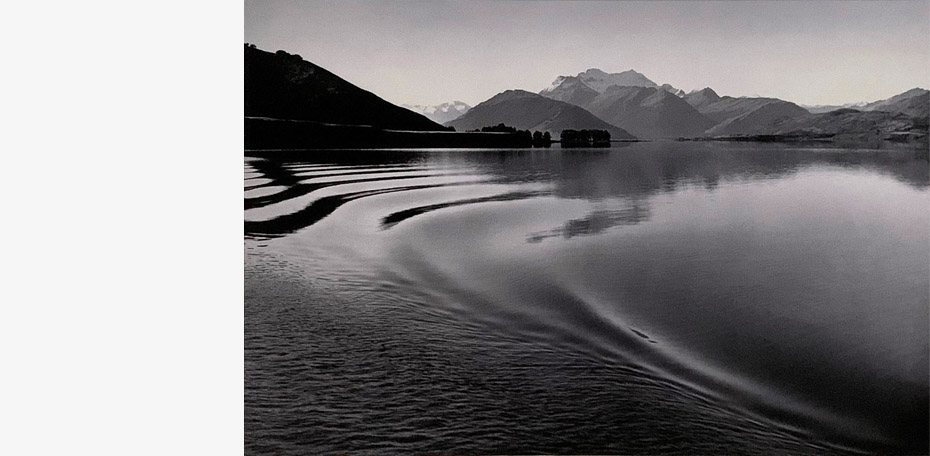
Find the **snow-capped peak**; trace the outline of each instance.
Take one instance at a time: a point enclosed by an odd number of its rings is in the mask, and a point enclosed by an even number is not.
[[[574,76],[560,76],[555,79],[552,84],[540,93],[552,92],[568,80],[576,80],[596,91],[602,93],[609,87],[614,85],[623,86],[657,87],[658,85],[643,75],[631,69],[620,73],[608,73],[596,68],[591,68]]]
[[[424,105],[401,105],[405,108],[423,115],[432,120],[438,123],[444,123],[459,117],[470,109],[470,106],[463,102],[456,100],[457,101],[447,102],[437,105],[426,106]]]
[[[555,90],[564,82],[567,77],[568,76],[558,76],[549,87],[543,89],[543,92],[551,92]]]

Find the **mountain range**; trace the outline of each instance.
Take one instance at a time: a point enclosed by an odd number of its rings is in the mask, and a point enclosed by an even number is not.
[[[563,129],[600,129],[610,132],[612,139],[631,139],[635,137],[624,129],[608,123],[582,108],[572,104],[548,98],[522,90],[507,90],[479,104],[460,117],[445,124],[456,128],[457,131],[465,131],[501,123],[524,130],[548,131],[554,137],[558,137]]]
[[[902,112],[910,116],[917,117],[925,117],[929,115],[927,108],[930,104],[925,99],[928,95],[928,91],[921,88],[915,88],[886,99],[872,102],[863,102],[849,103],[841,105],[826,105],[804,106],[809,112],[816,114],[823,113],[840,109],[845,109],[849,108],[861,111],[872,111],[874,110],[892,112]]]
[[[706,88],[699,91],[695,91],[685,95],[684,100],[717,125],[752,113],[765,106],[772,105],[780,106],[778,110],[768,109],[772,112],[780,112],[787,116],[807,114],[807,110],[793,103],[775,98],[757,97],[742,97],[720,96],[710,88]]]
[[[758,97],[740,97],[720,96],[710,88],[706,88],[687,94],[682,98],[707,118],[713,122],[714,126],[707,129],[705,133],[712,136],[745,134],[752,131],[758,127],[778,120],[810,114],[807,110],[793,103],[774,98]]]
[[[864,106],[868,104],[867,102],[856,102],[852,103],[848,103],[840,105],[800,105],[813,114],[823,113],[841,109],[852,109],[861,110]]]
[[[927,128],[926,118],[923,123],[903,113],[892,113],[885,111],[861,111],[849,108],[845,108],[824,113],[812,114],[797,117],[780,119],[759,127],[750,134],[792,137],[828,137],[834,140],[868,141],[889,140],[903,140],[910,136],[926,138]]]
[[[930,91],[920,88],[915,88],[887,99],[869,103],[861,108],[865,111],[882,111],[894,113],[902,113],[912,117],[921,117],[925,118],[930,116]]]
[[[845,108],[778,119],[757,126],[746,134],[755,135],[816,136],[827,136],[837,139],[867,140],[893,139],[900,140],[915,139],[926,140],[930,123],[930,91],[920,88],[916,88],[890,98],[869,103],[858,104],[859,109]]]
[[[471,109],[471,106],[461,101],[454,101],[432,106],[416,105],[411,105],[403,104],[402,107],[418,113],[426,117],[435,122],[442,124],[455,119],[459,117]]]
[[[639,138],[666,138],[687,137],[699,135],[713,124],[681,98],[670,92],[657,87],[616,86],[609,87],[584,106],[591,112],[608,122],[626,129]]]
[[[376,146],[389,139],[397,146],[427,144],[431,147],[454,143],[461,147],[501,142],[501,135],[468,134],[448,136],[448,127],[467,132],[502,123],[523,130],[550,132],[555,138],[564,130],[596,129],[609,131],[614,139],[637,139],[738,137],[790,135],[794,136],[926,139],[930,121],[930,92],[919,87],[883,100],[857,103],[823,112],[828,106],[806,108],[778,98],[721,96],[709,87],[687,93],[668,84],[660,85],[633,69],[619,73],[608,73],[593,67],[574,76],[560,76],[548,87],[537,94],[521,90],[506,90],[471,108],[459,100],[435,106],[397,106],[298,56],[283,51],[267,52],[245,44],[245,111],[247,132],[253,132],[253,143],[288,147],[286,136],[305,144],[321,144],[332,148],[352,141]],[[410,136],[414,132],[442,132],[439,136]]]
[[[747,133],[760,125],[784,118],[808,113],[804,108],[789,102],[773,98],[751,97],[721,97],[710,88],[686,93],[667,84],[660,86],[643,75],[632,70],[614,74],[609,74],[597,69],[590,69],[576,76],[560,76],[547,88],[540,92],[541,95],[571,103],[584,108],[606,121],[629,131],[640,138],[670,138],[725,134],[730,135]]]

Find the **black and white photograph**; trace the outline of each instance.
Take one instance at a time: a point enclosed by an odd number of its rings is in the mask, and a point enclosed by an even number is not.
[[[923,1],[309,1],[246,0],[244,14],[244,453],[248,455],[361,454],[927,454],[930,261],[928,122],[930,115],[930,3]]]

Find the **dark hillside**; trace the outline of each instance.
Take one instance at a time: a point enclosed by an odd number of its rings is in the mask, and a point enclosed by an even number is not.
[[[388,129],[424,131],[441,131],[445,128],[421,115],[392,104],[369,92],[361,89],[328,71],[295,55],[282,51],[271,53],[246,45],[244,60],[245,84],[245,116],[298,120],[307,120],[346,125],[366,125]]]

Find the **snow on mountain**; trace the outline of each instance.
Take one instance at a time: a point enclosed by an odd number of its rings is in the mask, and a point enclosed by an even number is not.
[[[539,93],[545,96],[550,93],[557,92],[566,85],[579,86],[583,85],[586,89],[590,89],[599,93],[604,93],[608,87],[615,85],[622,86],[649,87],[659,87],[659,85],[649,79],[642,74],[631,69],[620,73],[607,73],[599,69],[592,68],[573,76],[558,76],[549,87],[544,89]],[[661,88],[677,95],[681,91],[665,83]]]
[[[925,89],[919,88],[915,88],[889,98],[872,102],[864,102],[848,103],[840,105],[823,105],[803,106],[811,112],[815,114],[833,111],[840,109],[854,109],[862,111],[883,111],[895,113],[902,113],[914,117],[926,117],[928,112],[928,104],[930,104],[930,93]]]
[[[650,80],[642,74],[631,69],[620,73],[607,73],[599,69],[593,68],[581,73],[576,76],[591,88],[601,93],[605,92],[608,87],[616,85],[621,86],[649,87],[658,87],[656,83]]]
[[[863,110],[861,109],[869,103],[866,102],[858,102],[854,103],[848,103],[840,105],[800,105],[805,108],[811,113],[815,114],[828,112],[840,109],[852,109]]]
[[[548,98],[569,103],[583,107],[592,100],[599,95],[599,92],[593,89],[582,81],[580,78],[572,76],[560,76],[552,86],[540,92],[539,94]]]
[[[696,135],[713,125],[683,99],[684,92],[668,84],[660,86],[634,70],[630,70],[620,73],[609,74],[598,69],[590,69],[575,76],[559,76],[550,87],[541,91],[540,95],[552,99],[567,102],[583,108],[611,124],[620,127],[641,138],[673,138]]]
[[[460,101],[454,101],[432,106],[416,105],[401,105],[407,109],[419,113],[436,122],[441,124],[456,119],[472,108],[465,103]]]
[[[660,88],[681,98],[683,98],[686,94],[685,90],[675,88],[669,84],[661,84]]]

